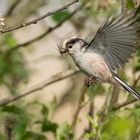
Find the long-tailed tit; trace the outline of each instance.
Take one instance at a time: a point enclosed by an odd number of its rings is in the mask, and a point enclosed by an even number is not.
[[[74,61],[81,71],[82,71],[86,74],[91,78],[97,81],[103,82],[107,82],[112,84],[117,85],[119,84],[138,99],[140,99],[140,94],[129,86],[129,85],[125,83],[117,76],[116,71],[117,68],[121,68],[128,60],[140,45],[140,11],[140,5],[139,8],[127,14],[120,14],[118,17],[114,18],[108,19],[104,25],[99,28],[95,36],[91,41],[92,42],[88,43],[82,39],[78,38],[72,38],[64,42],[64,45],[59,49],[61,49],[61,53],[68,54],[72,57]]]

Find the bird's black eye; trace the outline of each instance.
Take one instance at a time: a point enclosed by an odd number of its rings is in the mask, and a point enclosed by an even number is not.
[[[69,45],[68,48],[71,49],[72,47],[72,45]]]

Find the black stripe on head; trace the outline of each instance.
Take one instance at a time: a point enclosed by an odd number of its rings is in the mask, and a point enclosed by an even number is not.
[[[72,45],[79,41],[80,40],[82,39],[77,38],[73,38],[71,39],[70,40],[66,42],[66,46],[70,45],[68,44]]]
[[[66,46],[68,49],[69,46],[73,46],[75,43],[80,42],[81,43],[81,47],[83,47],[87,45],[87,42],[82,39],[78,38],[74,38],[70,39],[70,40],[66,42]]]

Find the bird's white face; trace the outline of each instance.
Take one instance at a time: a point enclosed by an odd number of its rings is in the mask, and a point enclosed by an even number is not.
[[[83,40],[79,38],[72,38],[69,40],[64,41],[64,42],[61,48],[59,49],[61,49],[61,53],[63,54],[67,54],[65,55],[69,54],[72,55],[82,50],[83,47],[87,45],[87,43]]]

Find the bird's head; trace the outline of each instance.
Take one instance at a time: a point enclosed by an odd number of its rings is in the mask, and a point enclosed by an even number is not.
[[[65,41],[64,42],[62,46],[63,47],[59,47],[61,55],[62,54],[66,54],[64,55],[71,54],[69,55],[74,54],[77,52],[81,51],[82,48],[88,45],[87,42],[82,39],[74,37],[70,39]]]

